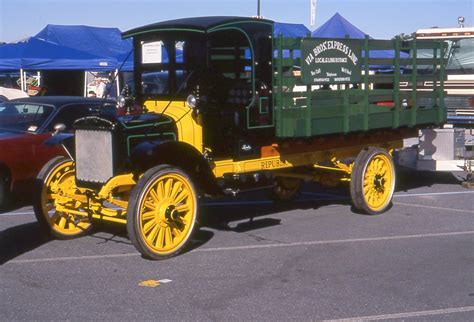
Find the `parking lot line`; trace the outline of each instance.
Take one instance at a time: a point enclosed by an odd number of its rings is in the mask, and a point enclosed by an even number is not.
[[[474,213],[474,210],[467,210],[451,208],[441,207],[425,205],[417,204],[404,203],[398,202],[394,202],[395,205],[399,205],[417,207],[426,208],[439,210],[455,212],[470,213]]]
[[[337,244],[367,242],[382,241],[399,240],[428,238],[456,236],[470,235],[474,235],[474,231],[461,231],[457,232],[451,232],[424,234],[391,236],[379,237],[361,238],[332,240],[325,240],[301,242],[287,243],[260,244],[254,245],[238,246],[203,248],[197,248],[189,253],[210,252],[235,251],[242,250],[267,249],[271,248],[294,247]],[[123,254],[93,255],[62,257],[31,259],[24,259],[12,260],[6,263],[7,264],[35,263],[44,262],[65,261],[76,260],[93,259],[116,258],[124,257],[139,256],[139,253],[127,253]]]
[[[0,216],[11,216],[28,215],[34,215],[34,212],[32,211],[28,211],[30,212],[14,212],[0,213]]]
[[[430,193],[426,193],[400,194],[394,194],[394,197],[408,197],[425,196],[429,196],[448,195],[469,194],[474,194],[474,190],[469,190],[471,191],[467,191],[447,192],[442,192]]]
[[[439,315],[444,315],[456,313],[470,312],[474,312],[474,306],[469,306],[465,307],[452,308],[433,310],[419,311],[400,313],[380,315],[368,316],[339,319],[323,320],[326,322],[343,322],[366,321],[386,320],[393,319],[401,319],[406,318],[421,317]]]

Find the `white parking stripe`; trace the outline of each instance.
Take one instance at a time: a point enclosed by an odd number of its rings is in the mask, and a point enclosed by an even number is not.
[[[399,205],[416,207],[432,209],[447,211],[453,212],[470,213],[474,213],[474,210],[467,210],[451,208],[441,207],[431,206],[418,204],[402,203],[398,202],[394,202],[395,205]]]
[[[0,213],[0,216],[12,216],[29,215],[34,215],[34,212],[30,211],[31,212],[14,212],[4,213]]]
[[[466,191],[448,192],[429,193],[423,193],[405,194],[394,194],[394,197],[409,197],[424,196],[428,196],[447,195],[468,194],[474,194],[474,190],[469,190],[471,191]]]
[[[324,245],[348,243],[368,242],[381,241],[400,240],[424,238],[445,237],[453,236],[474,235],[474,231],[461,231],[459,232],[450,232],[425,234],[390,236],[382,237],[360,238],[351,239],[331,240],[310,241],[304,242],[284,243],[264,244],[240,246],[205,248],[199,248],[192,251],[190,253],[209,252],[234,251],[243,250],[266,249],[271,248],[294,247]],[[137,253],[126,253],[124,254],[96,255],[76,256],[35,259],[13,260],[6,263],[7,264],[22,263],[33,263],[44,262],[63,261],[76,260],[93,259],[114,258],[136,256],[140,255]]]
[[[357,317],[341,319],[323,320],[326,322],[343,322],[366,321],[386,320],[391,319],[398,319],[429,316],[440,315],[445,315],[455,313],[474,312],[474,306],[469,306],[467,307],[463,307],[442,309],[436,310],[418,311],[412,312],[400,313],[381,315],[368,316],[362,317]]]

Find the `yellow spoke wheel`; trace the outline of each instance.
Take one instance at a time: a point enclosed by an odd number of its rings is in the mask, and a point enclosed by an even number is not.
[[[63,212],[57,211],[57,206],[67,207],[71,207],[71,210],[78,210],[75,204],[67,195],[75,192],[77,188],[75,184],[75,168],[72,160],[62,157],[57,157],[48,162],[42,169],[37,177],[34,204],[34,209],[35,215],[40,224],[49,230],[52,234],[58,238],[63,239],[78,237],[85,234],[90,230],[92,226],[86,212],[82,215],[74,215]]]
[[[351,177],[351,196],[354,207],[362,212],[373,215],[380,214],[390,208],[395,186],[395,171],[392,158],[388,152],[384,149],[372,147],[360,152],[355,161]]]
[[[139,252],[146,257],[153,259],[162,259],[176,255],[184,249],[192,234],[195,225],[197,209],[197,200],[194,186],[188,175],[181,170],[170,166],[163,165],[148,170],[140,179],[132,191],[127,212],[127,231],[132,242]]]

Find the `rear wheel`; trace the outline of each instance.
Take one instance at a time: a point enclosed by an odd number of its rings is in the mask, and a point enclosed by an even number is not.
[[[34,209],[35,215],[39,223],[48,230],[51,234],[60,239],[66,239],[78,237],[86,234],[93,227],[85,211],[83,215],[72,214],[67,212],[67,208],[71,208],[76,212],[81,210],[71,198],[70,200],[67,196],[75,193],[77,188],[75,184],[75,168],[72,160],[62,157],[58,157],[49,161],[42,169],[37,177],[34,198]]]
[[[194,186],[188,175],[181,170],[172,166],[162,165],[148,170],[140,179],[132,191],[127,212],[127,229],[130,239],[139,252],[146,257],[153,259],[163,259],[177,255],[184,249],[192,234],[195,226],[197,210],[197,198]]]
[[[395,173],[394,164],[391,156],[385,149],[371,147],[366,150],[362,150],[356,158],[351,176],[351,180],[350,189],[352,201],[355,208],[365,213],[373,215],[381,214],[390,208],[395,186]]]

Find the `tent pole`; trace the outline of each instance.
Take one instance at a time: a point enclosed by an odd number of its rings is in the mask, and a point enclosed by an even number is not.
[[[85,97],[89,96],[86,94],[88,94],[87,91],[87,73],[89,72],[85,71],[84,74],[84,92],[83,90],[84,97]]]
[[[117,68],[115,71],[116,87],[117,88],[116,92],[116,96],[117,98],[120,94],[120,87],[119,76],[119,72]]]
[[[24,90],[24,86],[23,73],[23,69],[20,69],[20,87],[23,92]]]

